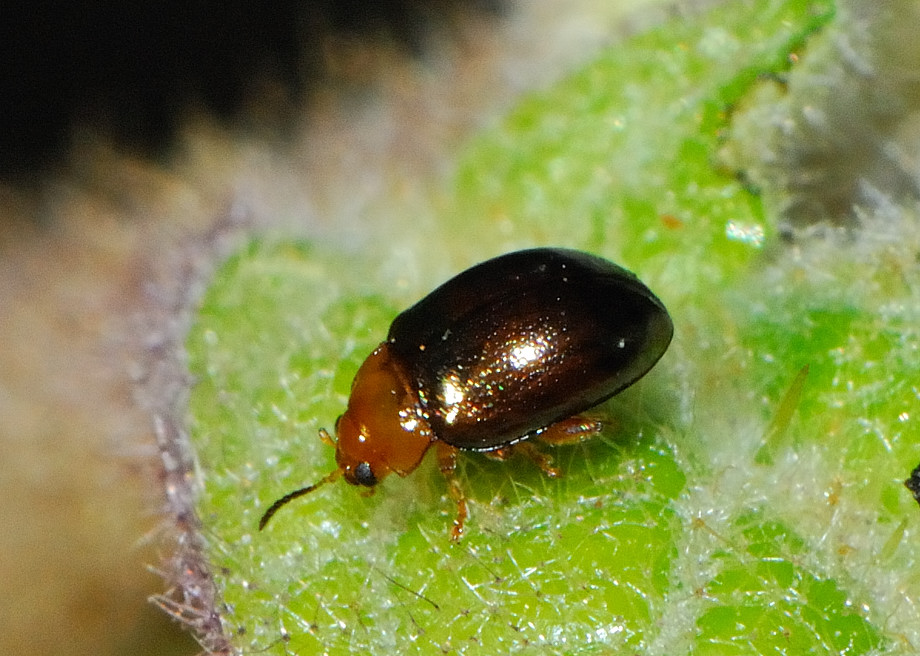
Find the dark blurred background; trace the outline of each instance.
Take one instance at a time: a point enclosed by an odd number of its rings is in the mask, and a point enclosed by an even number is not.
[[[355,40],[398,47],[411,57],[431,56],[431,34],[448,32],[467,14],[498,16],[508,8],[505,0],[285,0],[269,3],[199,0],[129,3],[115,1],[22,3],[15,1],[0,4],[0,117],[0,178],[28,181],[40,167],[54,163],[70,140],[72,127],[100,130],[123,146],[157,155],[188,110],[202,111],[228,123],[247,117],[246,104],[284,97],[284,102],[274,102],[276,127],[284,127],[286,116],[329,74],[326,65],[330,40]]]

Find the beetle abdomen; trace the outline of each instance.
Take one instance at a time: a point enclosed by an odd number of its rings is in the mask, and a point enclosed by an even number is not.
[[[606,260],[577,251],[558,249],[531,249],[495,258],[459,274],[394,319],[388,336],[391,350],[405,363],[410,377],[416,384],[435,437],[462,449],[489,450],[511,444],[557,421],[583,411],[611,397],[645,374],[662,356],[672,337],[673,327],[667,312],[655,295],[630,272]]]

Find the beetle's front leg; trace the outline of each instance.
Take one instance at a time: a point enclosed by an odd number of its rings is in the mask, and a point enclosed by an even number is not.
[[[463,534],[465,522],[468,516],[468,509],[465,495],[461,486],[455,475],[457,459],[459,453],[459,449],[443,442],[437,442],[437,456],[439,468],[448,485],[448,493],[457,506],[457,513],[450,531],[450,537],[453,542],[459,541]]]

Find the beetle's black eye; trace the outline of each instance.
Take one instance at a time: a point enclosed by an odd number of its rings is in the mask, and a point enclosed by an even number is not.
[[[354,479],[356,483],[363,486],[372,487],[377,484],[377,480],[372,471],[369,462],[361,462],[354,468]]]

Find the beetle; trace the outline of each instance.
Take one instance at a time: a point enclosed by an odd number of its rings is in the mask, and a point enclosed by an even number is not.
[[[346,410],[335,422],[335,440],[322,428],[319,437],[335,449],[336,469],[316,483],[282,496],[267,509],[259,521],[260,531],[283,505],[341,477],[351,484],[372,488],[392,472],[404,477],[416,469],[431,446],[436,448],[438,463],[458,510],[449,534],[454,542],[461,537],[468,514],[465,496],[455,473],[459,451],[478,451],[502,460],[517,450],[529,455],[550,477],[558,474],[550,459],[532,445],[533,438],[553,445],[580,441],[600,431],[601,423],[579,415],[639,380],[662,357],[673,336],[673,323],[664,305],[633,273],[607,260],[580,251],[556,248],[535,248],[506,254],[479,264],[453,277],[393,320],[387,338],[367,357],[355,376]]]

